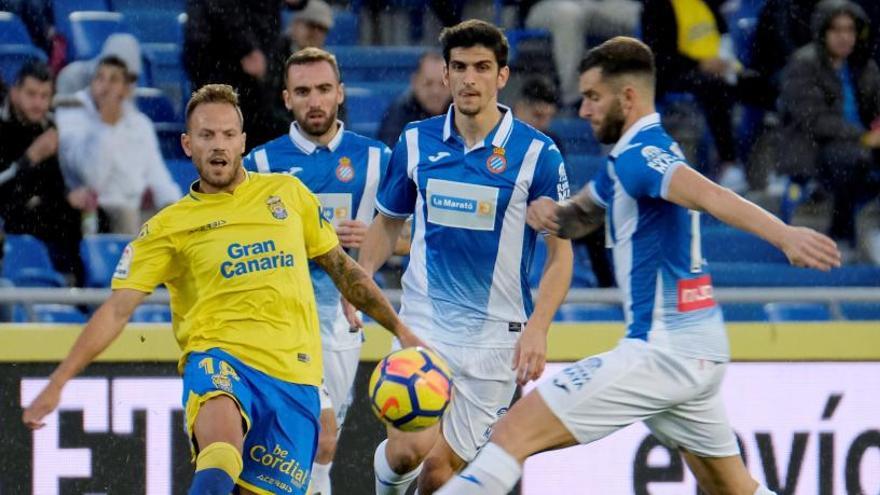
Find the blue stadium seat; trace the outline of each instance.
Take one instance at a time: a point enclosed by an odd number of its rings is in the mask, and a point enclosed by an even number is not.
[[[23,235],[7,234],[5,238],[2,268],[2,276],[13,281],[19,272],[26,269],[37,269],[53,271],[53,266],[47,249],[43,242],[32,236],[24,234]]]
[[[327,45],[357,45],[359,42],[359,16],[353,12],[336,10],[334,13],[334,24],[333,28],[329,30],[326,42]]]
[[[188,192],[192,183],[198,179],[198,174],[195,167],[189,159],[166,159],[165,162],[171,176],[179,186],[184,194]]]
[[[159,304],[141,304],[134,312],[130,320],[132,323],[160,323],[171,322],[171,311],[169,305]]]
[[[158,88],[148,88],[138,87],[135,91],[135,97],[138,108],[153,121],[154,124],[171,123],[176,123],[178,120],[175,113],[172,102]]]
[[[408,83],[411,75],[417,67],[419,58],[428,48],[415,46],[328,46],[327,50],[335,54],[342,74],[342,79],[348,84],[356,82],[373,82],[378,81]]]
[[[399,83],[354,83],[345,87],[346,101],[345,99],[346,125],[349,130],[374,138],[378,134],[378,129],[385,112],[392,102],[403,92],[407,89],[407,84]]]
[[[68,285],[66,279],[52,268],[30,267],[17,269],[10,279],[14,285],[20,287],[37,287],[50,288],[65,287]]]
[[[713,263],[710,259],[709,268],[715,287],[845,287],[849,286],[862,287],[880,287],[880,267],[868,265],[849,265],[826,272],[816,270],[799,268],[779,263],[727,262]]]
[[[560,118],[554,120],[551,124],[550,131],[558,137],[562,142],[560,144],[568,154],[582,154],[599,155],[603,154],[600,145],[593,135],[591,127],[584,119],[576,118]]]
[[[126,245],[132,240],[131,236],[120,234],[98,234],[84,237],[80,245],[80,253],[85,269],[87,287],[109,287],[116,265]]]
[[[144,10],[179,12],[183,12],[186,8],[186,0],[110,0],[110,4],[112,10],[125,13],[129,11]]]
[[[51,0],[54,20],[54,24],[59,33],[69,39],[71,34],[70,27],[70,14],[79,11],[110,11],[109,5],[107,0]]]
[[[86,323],[87,319],[85,315],[78,309],[74,306],[59,304],[34,304],[32,307],[34,317],[34,321],[41,323],[81,324]]]
[[[841,302],[840,305],[840,309],[843,316],[848,320],[876,320],[880,321],[880,303],[845,302]]]
[[[720,305],[723,313],[724,320],[729,322],[768,321],[768,316],[764,309],[764,304],[758,303],[727,303]]]
[[[32,41],[26,27],[19,17],[10,12],[0,11],[0,45],[32,45]]]
[[[719,227],[702,229],[702,237],[703,255],[710,263],[715,261],[724,262],[752,262],[775,263],[789,263],[783,252],[767,242],[752,234],[726,226]]]
[[[818,303],[802,303],[785,302],[781,303],[769,303],[764,306],[769,322],[814,321],[828,321],[832,320],[830,311],[827,305]]]
[[[119,11],[125,16],[126,23],[130,28],[132,32],[141,42],[143,47],[148,50],[152,44],[173,44],[181,47],[183,41],[180,27],[179,16],[182,12],[148,9]]]
[[[548,44],[552,42],[552,37],[550,31],[545,29],[510,29],[505,32],[509,45],[508,64],[512,65],[516,59],[520,48],[520,43],[531,40],[545,40]]]
[[[623,321],[624,317],[622,309],[620,305],[592,303],[568,303],[560,306],[554,318],[554,321],[563,322],[590,321]]]
[[[91,59],[99,55],[104,42],[111,34],[129,32],[122,14],[114,12],[96,11],[79,11],[69,14],[70,28],[69,55],[72,60],[82,60]]]
[[[22,66],[27,62],[35,59],[46,62],[47,58],[43,51],[31,45],[0,45],[0,77],[6,84],[10,85],[14,82]]]

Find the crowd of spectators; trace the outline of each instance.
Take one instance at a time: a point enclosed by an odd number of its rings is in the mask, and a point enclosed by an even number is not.
[[[553,137],[565,155],[568,143],[551,130],[557,118],[574,119],[573,103],[578,101],[576,70],[579,59],[590,45],[617,34],[638,35],[654,49],[658,63],[657,98],[662,110],[683,98],[703,116],[713,152],[689,155],[695,165],[737,192],[748,193],[749,155],[736,128],[738,105],[746,105],[774,118],[759,121],[758,132],[777,132],[781,135],[772,173],[830,198],[829,234],[855,250],[859,238],[855,220],[860,210],[874,201],[880,190],[880,47],[876,35],[880,21],[880,3],[869,0],[767,0],[756,14],[747,53],[735,45],[729,22],[730,0],[535,0],[518,4],[519,28],[546,29],[552,41],[553,73],[529,74],[527,70],[509,99],[512,110],[522,120]],[[78,247],[83,235],[98,232],[136,234],[145,215],[180,198],[182,192],[169,173],[153,123],[134,103],[135,89],[144,70],[142,44],[131,33],[112,34],[94,59],[67,61],[64,42],[37,1],[0,0],[0,8],[15,12],[24,20],[34,44],[48,54],[47,62],[28,62],[13,81],[0,81],[0,215],[5,233],[34,235],[48,247],[55,269],[80,286],[84,277]],[[287,132],[290,118],[281,98],[283,64],[288,55],[306,46],[324,47],[336,22],[333,7],[322,0],[188,0],[182,47],[183,65],[192,87],[219,81],[234,85],[240,93],[249,148]],[[407,87],[382,114],[376,137],[392,147],[406,123],[445,113],[451,99],[443,82],[445,62],[440,54],[429,50],[420,59]],[[585,240],[600,286],[613,283],[605,260],[602,235]],[[442,25],[461,19],[466,2],[431,2]],[[880,263],[880,234],[871,252]]]

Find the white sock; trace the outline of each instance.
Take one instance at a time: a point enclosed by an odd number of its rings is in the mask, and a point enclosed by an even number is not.
[[[504,495],[510,492],[516,484],[522,474],[522,468],[517,460],[497,445],[490,442],[483,447],[473,462],[443,486],[435,495]]]
[[[763,485],[759,485],[755,492],[754,491],[754,495],[776,495],[776,493],[770,490],[766,487]]]
[[[310,490],[307,492],[311,495],[332,495],[331,486],[330,473],[332,466],[332,462],[325,464],[320,464],[315,462],[312,466]]]
[[[418,476],[422,469],[422,465],[407,473],[399,474],[392,470],[388,462],[386,454],[386,447],[388,440],[386,439],[377,446],[374,456],[374,466],[376,495],[404,495],[411,484]]]

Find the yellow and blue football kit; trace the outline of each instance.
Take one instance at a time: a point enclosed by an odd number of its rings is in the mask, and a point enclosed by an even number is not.
[[[220,393],[231,397],[239,404],[247,430],[244,448],[244,469],[237,483],[257,493],[304,493],[317,441],[319,406],[317,389],[322,379],[321,345],[315,300],[307,260],[325,254],[339,244],[332,226],[322,219],[319,201],[297,178],[281,175],[247,174],[245,181],[231,193],[204,194],[192,189],[183,199],[161,211],[144,225],[139,236],[126,248],[114,274],[112,288],[149,292],[164,282],[171,296],[172,326],[183,353],[178,367],[184,376],[184,402],[187,430],[192,440],[192,427],[201,404]]]

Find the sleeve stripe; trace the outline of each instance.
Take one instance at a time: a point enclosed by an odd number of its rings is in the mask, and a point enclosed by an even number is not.
[[[265,148],[254,151],[254,158],[256,165],[258,171],[262,173],[268,173],[271,171],[269,166],[267,154]]]
[[[675,170],[685,164],[682,162],[676,162],[671,165],[668,168],[665,172],[662,178],[660,191],[660,195],[663,199],[667,199],[668,190],[671,179]]]
[[[391,210],[385,207],[380,203],[378,198],[375,205],[378,211],[382,214],[388,217],[402,219],[406,219],[412,215],[408,213],[398,213]]]
[[[373,216],[376,199],[376,194],[379,182],[381,150],[377,147],[368,147],[368,153],[367,174],[364,189],[362,192],[361,200],[358,206],[357,219],[365,223],[369,223]]]
[[[407,173],[408,177],[413,178],[415,169],[419,161],[418,129],[414,127],[406,130],[405,132],[407,153]]]
[[[591,181],[587,185],[588,190],[594,202],[598,205],[606,209],[607,209],[607,204],[601,197],[598,193],[596,188],[595,181]]]

